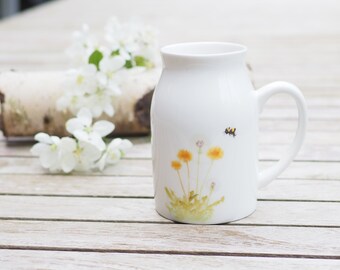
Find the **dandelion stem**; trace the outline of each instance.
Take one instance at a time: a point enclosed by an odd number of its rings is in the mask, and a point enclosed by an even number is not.
[[[210,172],[212,168],[213,162],[215,160],[211,160],[210,166],[209,167],[205,178],[202,184],[200,189],[200,193],[202,193],[203,188],[206,182],[208,177],[210,174]]]
[[[180,182],[181,187],[183,192],[185,196],[186,198],[187,196],[187,195],[184,188],[183,183],[181,176],[179,172],[179,170],[177,170],[177,172]]]
[[[208,194],[207,204],[209,205],[210,198],[214,189],[214,185],[213,187],[214,183],[212,183],[210,189],[209,196]]]
[[[199,149],[198,154],[197,168],[197,172],[196,187],[196,195],[198,192],[198,188],[199,174],[200,159],[200,155],[201,153]]]
[[[187,170],[188,182],[188,193],[190,193],[190,171],[189,167],[188,162],[184,162],[186,163]]]

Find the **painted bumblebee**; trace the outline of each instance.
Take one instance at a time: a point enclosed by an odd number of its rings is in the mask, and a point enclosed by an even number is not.
[[[228,134],[227,135],[235,137],[236,135],[236,128],[233,128],[229,127],[227,128],[226,128],[224,132],[226,133],[224,134]]]

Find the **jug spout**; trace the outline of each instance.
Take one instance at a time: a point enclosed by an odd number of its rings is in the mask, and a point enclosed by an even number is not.
[[[245,62],[245,56],[247,49],[244,45],[234,43],[214,42],[192,42],[188,43],[182,43],[165,46],[161,50],[163,62],[165,68],[191,68],[197,66],[204,66],[208,65],[219,66],[234,65],[238,63],[243,65]]]

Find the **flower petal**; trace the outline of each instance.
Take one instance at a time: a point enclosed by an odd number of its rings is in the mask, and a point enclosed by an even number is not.
[[[89,64],[83,67],[83,69],[84,73],[88,73],[89,75],[92,74],[96,74],[97,70],[95,65],[91,64]]]
[[[101,137],[98,133],[92,133],[88,138],[88,140],[84,140],[84,141],[89,143],[97,148],[101,151],[105,150],[106,146],[106,145]]]
[[[109,134],[114,130],[115,126],[114,124],[110,122],[105,120],[100,120],[102,121],[97,121],[93,126],[93,131],[97,132],[98,133],[103,137],[108,135]]]
[[[77,162],[76,161],[75,156],[70,152],[66,152],[68,153],[63,153],[60,157],[61,169],[66,173],[68,173],[72,171],[75,167]]]
[[[37,143],[35,144],[34,144],[30,150],[31,154],[35,156],[39,156],[44,153],[48,152],[50,149],[50,145],[43,143]]]
[[[122,91],[121,93],[121,90],[117,84],[115,83],[110,82],[108,86],[108,90],[111,92],[108,92],[112,95],[117,96],[121,95]]]
[[[110,69],[109,63],[109,59],[107,58],[105,58],[101,60],[99,64],[100,71],[105,72],[109,72],[109,67]],[[100,80],[99,76],[98,79]],[[99,72],[98,76],[100,74]]]
[[[67,152],[72,152],[76,149],[77,145],[76,141],[73,139],[68,137],[64,137],[62,138],[61,138],[59,146],[61,152],[61,156],[62,155]]]
[[[81,142],[83,141],[79,142],[79,146],[83,149],[81,157],[82,160],[91,161],[95,161],[99,159],[102,153],[97,147],[92,144],[85,142]]]
[[[100,169],[98,170],[103,171],[104,167],[105,168],[107,156],[107,153],[104,153],[97,163],[96,162],[96,166]]]
[[[108,150],[108,155],[106,161],[109,164],[116,164],[121,158],[121,153],[119,149]]]
[[[82,108],[82,110],[81,108],[77,114],[77,118],[86,126],[90,126],[92,122],[92,115],[91,111],[87,108]]]
[[[69,133],[73,134],[76,130],[82,130],[84,128],[84,124],[77,118],[73,118],[69,120],[66,123],[66,129]]]
[[[103,86],[106,85],[108,80],[106,75],[102,72],[98,72],[96,77],[99,84]],[[105,68],[101,68],[101,70],[105,72],[106,70]],[[100,65],[101,65],[104,60],[103,59],[100,63]]]
[[[43,168],[47,168],[47,169],[51,167],[56,163],[58,158],[58,154],[57,151],[53,151],[49,150],[41,154],[39,158],[42,166]]]
[[[51,141],[52,139],[53,144],[58,145],[60,142],[60,138],[56,136],[51,136]]]
[[[131,141],[127,139],[123,139],[119,147],[119,149],[123,150],[131,148],[133,145]]]
[[[112,149],[117,148],[119,148],[117,147],[121,144],[122,140],[121,138],[116,138],[114,139],[109,143],[108,148],[114,148]]]
[[[112,117],[114,114],[114,109],[112,105],[113,104],[106,104],[104,108],[104,111],[107,115]]]
[[[76,131],[75,130],[73,134],[78,140],[82,140],[87,141],[89,140],[89,134],[83,130],[77,130]]]
[[[37,133],[34,137],[35,140],[40,142],[42,143],[51,144],[53,143],[51,138],[48,134],[41,132],[39,133]]]
[[[97,106],[92,107],[91,109],[94,117],[98,117],[102,114],[103,110],[103,109],[102,107],[97,105]]]
[[[120,56],[116,56],[109,59],[111,60],[110,63],[110,67],[111,71],[116,71],[123,67],[125,63],[125,59],[122,57]]]
[[[58,111],[63,111],[67,109],[70,104],[70,99],[66,96],[64,95],[62,96],[58,99],[56,103],[56,107]]]

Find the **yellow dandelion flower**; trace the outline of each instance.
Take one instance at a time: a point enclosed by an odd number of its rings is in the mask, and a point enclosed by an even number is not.
[[[172,161],[171,164],[172,168],[176,170],[180,170],[182,166],[182,164],[178,161]]]
[[[210,159],[215,160],[220,159],[222,158],[224,154],[223,150],[219,147],[213,147],[208,150],[207,155]]]
[[[182,150],[179,151],[177,156],[180,160],[184,162],[188,162],[192,160],[192,155],[190,151],[182,149]]]

